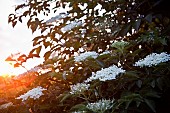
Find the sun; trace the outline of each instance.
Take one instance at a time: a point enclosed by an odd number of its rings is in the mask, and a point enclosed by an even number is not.
[[[12,76],[17,74],[16,70],[14,69],[16,68],[14,68],[9,64],[6,62],[2,60],[0,60],[0,76]]]
[[[6,64],[8,63],[4,61],[0,61],[0,76],[5,75],[11,75],[12,74],[12,70],[10,65]]]

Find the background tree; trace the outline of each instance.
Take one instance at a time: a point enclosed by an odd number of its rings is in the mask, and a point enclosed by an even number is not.
[[[40,1],[36,0],[29,0],[23,4],[16,6],[16,11],[21,10],[24,12],[22,13],[9,14],[9,22],[14,27],[18,21],[22,22],[23,17],[28,17],[27,25],[33,32],[40,31],[41,35],[34,38],[33,43],[34,48],[30,51],[29,55],[24,55],[24,62],[30,58],[40,56],[41,50],[42,48],[47,50],[44,54],[44,63],[38,66],[40,70],[48,69],[48,72],[43,73],[36,70],[39,74],[32,85],[31,84],[30,89],[40,86],[46,88],[45,95],[36,100],[32,99],[28,99],[24,105],[25,111],[20,110],[24,108],[19,104],[17,109],[23,112],[29,112],[43,113],[50,112],[54,113],[67,112],[79,112],[124,113],[129,112],[134,113],[167,112],[169,104],[167,94],[169,94],[169,73],[170,69],[168,60],[170,59],[169,56],[169,31],[170,15],[168,14],[169,8],[166,0],[83,0],[44,0]],[[142,58],[151,59],[150,57],[161,58],[166,58],[161,60],[155,60],[160,63],[149,64],[149,62],[140,63],[138,60]],[[114,75],[114,69],[119,71],[114,78],[102,78],[102,73]],[[94,109],[95,105],[99,105],[101,103],[105,103],[108,108],[98,109]],[[80,88],[83,92],[76,92],[75,88]],[[55,14],[52,18],[48,16],[51,12]],[[66,9],[67,11],[61,12],[61,9]],[[46,16],[51,19],[45,20]],[[100,75],[99,79],[94,78]],[[78,53],[80,57],[74,55]],[[43,14],[44,18],[39,17]],[[84,82],[90,83],[85,85]],[[113,66],[112,65],[118,66],[117,68]],[[10,108],[14,109],[15,107]]]

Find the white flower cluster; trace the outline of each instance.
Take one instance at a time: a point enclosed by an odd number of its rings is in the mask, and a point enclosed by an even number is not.
[[[159,54],[155,53],[153,53],[149,55],[147,55],[144,59],[138,60],[140,61],[135,62],[134,66],[144,67],[145,66],[149,67],[158,65],[159,63],[166,62],[170,60],[170,54],[165,53],[167,52],[163,52]]]
[[[29,98],[33,98],[34,100],[39,98],[39,97],[43,95],[43,92],[41,92],[48,89],[45,89],[40,86],[39,86],[35,88],[34,88],[31,90],[30,90],[26,93],[16,98],[17,99],[22,99],[22,101],[24,101],[28,99]]]
[[[112,108],[114,100],[109,100],[104,99],[100,100],[98,102],[92,103],[88,103],[86,107],[90,110],[91,110],[96,113],[103,113],[107,110]]]
[[[100,54],[101,55],[110,54],[112,52],[108,51],[105,51]]]
[[[62,28],[61,29],[62,32],[66,32],[74,28],[82,25],[82,22],[80,21],[75,21],[71,23]]]
[[[49,23],[56,22],[54,21],[59,20],[67,17],[69,15],[65,13],[60,13],[60,14],[54,17],[53,17],[45,22],[48,24]]]
[[[89,82],[93,80],[100,79],[98,80],[103,81],[115,79],[116,75],[120,74],[118,73],[123,73],[126,71],[121,68],[119,68],[115,65],[113,65],[109,67],[96,72],[96,73],[93,72],[91,77],[88,78],[85,82],[85,83]]]
[[[74,59],[76,62],[84,61],[86,58],[90,57],[94,58],[94,59],[98,57],[98,53],[94,52],[96,51],[93,51],[89,52],[82,53],[78,56],[75,56]]]
[[[75,85],[71,85],[71,87],[70,85],[71,89],[70,93],[73,94],[77,94],[85,91],[86,89],[87,91],[90,86],[90,84],[82,83],[78,83]]]

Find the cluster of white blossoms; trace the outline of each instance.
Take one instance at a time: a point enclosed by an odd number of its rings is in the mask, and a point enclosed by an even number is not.
[[[155,53],[153,53],[149,55],[147,55],[144,59],[138,60],[140,61],[135,62],[134,66],[145,67],[143,66],[149,67],[158,65],[159,63],[166,62],[170,60],[170,54],[165,53],[167,52],[163,52],[159,54]]]
[[[112,108],[113,106],[113,104],[114,100],[109,100],[103,99],[101,100],[97,101],[99,102],[92,103],[88,103],[86,107],[90,110],[96,113],[103,113],[107,110]]]
[[[78,83],[75,85],[71,85],[70,87],[71,89],[70,94],[77,94],[85,91],[89,89],[90,85],[91,84],[82,83]]]
[[[31,90],[30,90],[26,93],[16,98],[17,99],[22,99],[22,101],[24,101],[28,99],[29,98],[33,98],[34,100],[39,98],[39,97],[43,95],[43,92],[41,92],[48,89],[42,88],[41,86],[37,86],[39,87],[34,88]]]
[[[66,32],[74,28],[82,25],[84,23],[81,21],[75,21],[71,22],[70,24],[68,24],[62,28],[61,29],[62,32]],[[59,13],[61,14],[54,16],[56,17],[53,17],[45,22],[47,23],[47,24],[58,21],[61,19],[68,17],[69,14],[65,13]]]
[[[62,28],[61,29],[62,32],[66,32],[74,28],[82,25],[82,21],[75,21],[67,25]]]
[[[96,72],[97,73],[92,72],[92,76],[86,79],[88,80],[85,80],[85,83],[95,80],[100,79],[98,80],[103,81],[115,79],[116,75],[120,74],[118,73],[123,73],[126,71],[121,68],[119,68],[115,65],[113,65],[107,68],[105,68],[101,70]]]
[[[87,58],[90,57],[94,58],[94,59],[98,57],[99,54],[94,51],[89,52],[82,53],[78,56],[74,56],[74,61],[78,62],[83,61]]]
[[[56,21],[67,17],[69,15],[65,13],[59,13],[61,14],[54,16],[56,17],[53,17],[50,19],[45,22],[47,23],[51,23]]]

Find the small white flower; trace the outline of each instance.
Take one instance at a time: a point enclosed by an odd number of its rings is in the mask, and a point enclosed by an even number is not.
[[[16,98],[17,99],[22,99],[22,101],[24,101],[28,99],[29,98],[33,98],[35,100],[39,98],[39,97],[43,95],[43,92],[41,92],[48,89],[45,89],[40,86],[37,87],[30,90],[26,93]]]
[[[92,72],[92,76],[88,78],[85,82],[88,82],[99,79],[101,81],[103,81],[115,79],[116,75],[120,74],[118,73],[123,73],[126,71],[121,68],[119,68],[115,65],[113,65],[109,67],[96,72],[97,73]]]
[[[70,93],[73,94],[77,94],[85,91],[88,90],[89,86],[90,88],[90,84],[82,83],[78,83],[75,85],[71,85],[71,87],[70,85],[71,89]]]
[[[89,52],[82,53],[78,56],[75,56],[74,59],[76,62],[84,61],[86,58],[90,57],[94,58],[94,59],[98,57],[98,53],[97,53],[93,51]]]
[[[170,60],[170,54],[165,53],[167,52],[163,52],[159,54],[155,53],[153,53],[149,55],[147,55],[144,59],[138,60],[140,61],[135,62],[134,66],[145,67],[143,66],[149,67],[158,65],[159,63],[166,62]]]
[[[103,113],[107,110],[112,108],[114,100],[109,100],[104,99],[100,100],[98,102],[92,103],[88,103],[86,107],[90,110],[91,110],[96,113]]]

